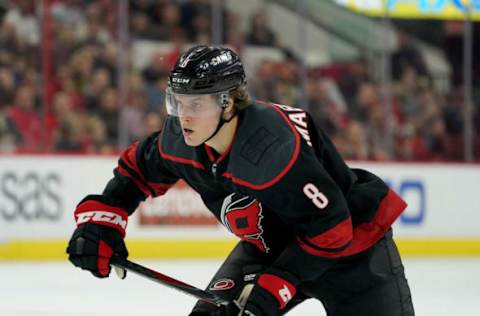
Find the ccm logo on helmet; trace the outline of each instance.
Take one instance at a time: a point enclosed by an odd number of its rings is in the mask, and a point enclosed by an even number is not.
[[[93,211],[81,213],[77,215],[77,219],[76,221],[77,225],[88,222],[105,222],[118,225],[125,229],[127,225],[127,221],[122,219],[120,215],[114,213],[103,211]]]
[[[212,286],[208,289],[214,291],[223,290],[227,290],[233,288],[235,284],[233,280],[229,279],[220,279],[213,283]]]
[[[175,77],[171,79],[173,80],[172,81],[175,83],[182,83],[180,84],[189,83],[190,81],[190,79],[188,78],[179,78]]]

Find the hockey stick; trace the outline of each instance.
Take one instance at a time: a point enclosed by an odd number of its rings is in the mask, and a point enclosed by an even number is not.
[[[127,259],[114,256],[111,259],[111,264],[117,267],[131,272],[149,279],[153,281],[177,290],[201,300],[218,306],[223,305],[228,305],[230,301],[225,300],[212,293],[200,289],[153,270],[128,260]]]

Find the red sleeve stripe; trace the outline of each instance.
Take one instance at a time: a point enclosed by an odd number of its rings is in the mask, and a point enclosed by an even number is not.
[[[136,155],[136,151],[138,147],[138,141],[124,151],[121,157],[118,162],[119,170],[122,174],[132,179],[139,189],[147,196],[151,195],[155,197],[155,190],[152,188],[150,186],[140,170],[137,162]]]
[[[193,160],[175,156],[171,155],[168,154],[162,151],[161,150],[159,146],[159,152],[162,158],[173,161],[179,163],[185,164],[189,164],[198,169],[205,170],[205,167],[199,162]]]
[[[174,184],[170,184],[158,183],[146,181],[136,173],[132,170],[128,168],[122,160],[120,160],[117,169],[121,174],[127,177],[132,180],[139,189],[147,196],[151,195],[152,196],[160,196],[166,193]]]
[[[370,222],[360,224],[353,229],[353,238],[350,246],[344,250],[339,252],[330,252],[313,248],[300,241],[299,242],[300,247],[305,251],[316,256],[335,258],[349,256],[363,251],[369,248],[381,239],[394,222],[400,215],[406,207],[407,205],[393,190],[389,190],[387,194],[382,201],[374,217]]]
[[[302,248],[307,249],[319,250],[329,252],[338,252],[347,248],[350,243],[352,239],[353,233],[352,222],[350,217],[335,226],[326,231],[321,234],[311,238],[306,237],[301,239],[300,242]]]
[[[206,168],[203,164],[197,161],[189,159],[176,156],[170,155],[163,151],[162,150],[162,139],[160,136],[158,139],[158,151],[161,157],[164,159],[172,161],[183,164],[189,164],[198,169],[205,170]]]
[[[148,182],[149,187],[153,189],[155,193],[155,196],[160,196],[166,193],[173,185],[174,184],[168,184],[158,183]]]
[[[309,242],[308,239],[301,237],[297,237],[297,242],[301,245],[304,250],[310,249],[313,251],[323,251],[329,253],[338,253],[343,251],[349,247],[350,247],[351,243],[351,241],[350,241],[343,245],[339,247],[335,248],[323,248]]]
[[[296,292],[295,286],[291,283],[275,275],[266,273],[260,276],[257,282],[258,285],[267,291],[276,298],[280,309],[283,309],[291,299],[295,296]]]
[[[147,196],[153,195],[152,189],[148,187],[142,182],[132,175],[124,168],[123,168],[121,164],[119,163],[118,167],[117,165],[117,170],[123,175],[132,180],[139,189]]]
[[[123,160],[127,165],[130,168],[136,172],[140,174],[137,164],[136,153],[139,143],[140,142],[136,142],[133,144],[124,151],[121,156],[121,160]]]

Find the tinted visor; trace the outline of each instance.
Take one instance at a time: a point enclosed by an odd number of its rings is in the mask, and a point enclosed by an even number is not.
[[[219,115],[227,103],[228,94],[227,92],[223,92],[211,94],[181,94],[173,93],[172,89],[167,87],[166,94],[166,99],[165,97],[167,112],[170,115],[180,117],[196,117],[200,118],[215,117]]]

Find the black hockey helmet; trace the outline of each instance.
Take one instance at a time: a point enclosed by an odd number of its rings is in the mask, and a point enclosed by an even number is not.
[[[227,92],[240,86],[245,84],[245,71],[238,55],[232,50],[226,47],[197,45],[191,48],[183,54],[176,63],[169,77],[169,87],[174,94],[210,94],[223,92]]]

